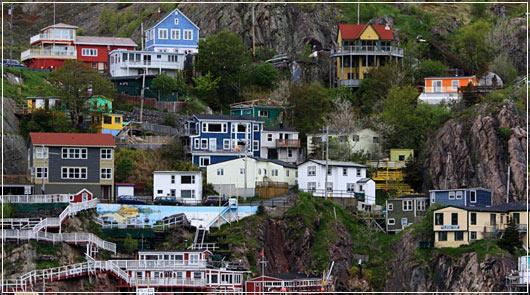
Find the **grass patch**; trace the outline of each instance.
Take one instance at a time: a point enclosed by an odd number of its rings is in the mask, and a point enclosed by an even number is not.
[[[20,101],[27,97],[34,96],[53,96],[55,93],[55,89],[47,80],[49,76],[50,72],[42,72],[34,71],[24,68],[5,68],[4,71],[6,72],[22,78],[23,84],[19,86],[10,83],[2,76],[2,80],[5,96],[14,98]]]
[[[42,260],[44,261],[37,261],[36,266],[37,269],[44,269],[58,267],[60,266],[60,263],[57,261],[47,261]]]
[[[505,255],[509,255],[509,252],[503,249],[498,246],[496,241],[491,239],[482,239],[484,240],[479,240],[468,245],[461,246],[457,248],[437,248],[432,250],[436,253],[440,253],[449,256],[454,257],[458,257],[464,254],[469,253],[476,253],[480,262],[484,260],[484,259],[487,254],[492,255],[499,255],[497,256]]]

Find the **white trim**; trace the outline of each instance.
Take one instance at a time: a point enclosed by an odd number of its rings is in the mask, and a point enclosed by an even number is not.
[[[161,40],[168,40],[169,38],[169,32],[167,28],[161,28],[157,29],[157,38]],[[161,37],[161,33],[164,32],[165,30],[165,33],[166,37],[164,38]]]
[[[61,179],[87,179],[88,177],[88,169],[87,167],[77,166],[61,166]],[[70,169],[79,169],[79,173],[78,173],[80,177],[70,177]],[[64,169],[67,169],[66,173],[67,175],[67,177],[63,177]],[[81,177],[83,168],[85,171],[85,177]]]
[[[204,160],[208,159],[208,165],[211,165],[211,157],[207,156],[200,156],[199,159],[199,167],[204,167],[208,166],[204,164]]]
[[[100,160],[112,160],[113,158],[113,149],[109,148],[101,148],[100,151]],[[110,150],[110,158],[104,158],[103,155],[103,151],[107,151],[105,150]]]
[[[395,219],[393,218],[388,218],[387,223],[387,225],[395,225]],[[393,223],[390,222],[391,220],[392,222]]]
[[[113,179],[113,169],[111,168],[100,168],[100,179],[109,180]],[[103,177],[103,170],[109,170],[108,175],[110,177],[106,178],[108,177]]]
[[[61,159],[79,159],[84,160],[88,159],[88,152],[87,148],[77,148],[79,147],[71,148],[70,147],[66,148],[62,147],[64,148],[61,148]],[[71,152],[70,150],[76,150],[76,149],[80,151],[78,153],[79,157],[71,157],[71,154],[76,154]],[[66,157],[64,157],[65,150],[67,150],[66,153]],[[83,149],[85,157],[82,157],[83,153]]]
[[[81,55],[81,56],[92,57],[97,57],[98,55],[98,49],[96,48],[82,48]]]
[[[181,40],[181,30],[179,29],[170,29],[170,40]],[[175,36],[179,38],[173,38],[173,33],[179,33]]]
[[[156,27],[163,22],[169,17],[175,14],[175,12],[177,12],[186,19],[198,30],[200,30],[200,28],[184,14],[178,9],[175,9],[169,13],[163,18],[161,20],[151,27],[148,29],[152,29]]]

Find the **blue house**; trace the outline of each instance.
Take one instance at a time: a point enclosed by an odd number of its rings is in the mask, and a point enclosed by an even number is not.
[[[450,205],[462,206],[475,207],[488,207],[492,206],[492,193],[490,190],[482,188],[461,188],[459,189],[435,190],[430,190],[430,196],[431,204],[440,204],[445,206]]]
[[[199,32],[200,31],[199,27],[195,24],[179,10],[175,9],[159,21],[156,24],[145,31],[145,37],[146,51],[167,52],[190,54],[195,54],[198,52]]]
[[[259,157],[261,145],[260,140],[264,122],[258,119],[252,117],[221,115],[194,115],[186,123],[186,133],[189,137],[189,150],[192,156],[192,163],[200,167],[205,167],[208,165],[230,160],[247,155],[250,156]]]

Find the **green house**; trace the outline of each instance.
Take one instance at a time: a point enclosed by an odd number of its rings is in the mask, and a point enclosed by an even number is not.
[[[266,127],[278,127],[280,123],[284,121],[285,107],[281,106],[264,103],[259,100],[253,100],[255,101],[250,101],[233,104],[230,107],[230,114],[234,116],[242,116],[258,118],[264,121]]]
[[[89,111],[92,112],[108,113],[112,113],[112,99],[106,97],[101,95],[94,95],[89,98],[88,103]]]

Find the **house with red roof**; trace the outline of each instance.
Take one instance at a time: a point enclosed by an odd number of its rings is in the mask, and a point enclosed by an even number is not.
[[[61,133],[31,132],[28,147],[28,167],[36,193],[49,194],[70,193],[74,194],[82,190],[89,190],[97,199],[109,201],[114,200],[114,153],[115,143],[112,134],[86,133]]]
[[[381,66],[391,62],[398,62],[402,60],[404,54],[403,49],[398,47],[398,43],[393,30],[389,25],[373,24],[339,24],[336,47],[333,51],[331,56],[335,59],[336,69],[335,77],[337,86],[358,87],[365,76],[372,69]]]
[[[58,23],[41,29],[40,33],[30,38],[30,48],[21,53],[21,61],[31,68],[38,69],[48,69],[52,70],[61,67],[66,60],[76,60],[81,61],[100,71],[108,71],[108,67],[109,53],[114,50],[122,49],[129,50],[133,50],[137,45],[132,39],[128,38],[103,37],[93,36],[78,36],[77,31],[78,27],[71,25],[62,23]]]

